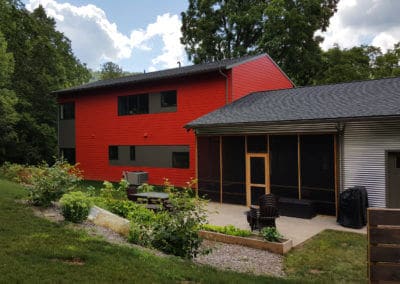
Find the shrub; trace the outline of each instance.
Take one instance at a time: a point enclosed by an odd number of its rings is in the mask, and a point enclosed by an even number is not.
[[[38,172],[38,168],[36,167],[17,164],[6,162],[1,166],[0,171],[0,175],[9,180],[12,181],[19,183],[25,184],[29,184],[30,182],[31,176],[37,172]]]
[[[164,212],[160,215],[154,227],[153,234],[153,241],[152,245],[156,248],[166,253],[187,258],[193,258],[198,254],[202,240],[198,235],[198,232],[204,224],[206,220],[205,201],[198,198],[191,198],[189,191],[179,191],[169,197],[174,209],[172,213]]]
[[[280,240],[282,237],[282,236],[277,230],[275,227],[265,227],[260,231],[260,235],[266,240],[272,242],[280,242]]]
[[[249,236],[252,234],[251,231],[247,230],[243,230],[235,227],[236,226],[231,225],[223,226],[219,226],[207,224],[206,223],[203,227],[203,229],[209,231],[216,232],[228,235],[245,237]]]
[[[155,186],[147,184],[148,183],[145,183],[141,184],[141,185],[137,187],[137,189],[139,193],[143,192],[147,192],[154,191],[155,187]]]
[[[100,190],[100,197],[110,200],[115,199],[122,199],[126,198],[126,188],[127,190],[129,184],[128,183],[125,179],[121,179],[119,183],[117,188],[115,188],[113,183],[106,181],[103,182],[103,186]]]
[[[70,221],[75,223],[79,223],[86,220],[93,202],[90,199],[85,193],[78,191],[64,194],[60,200],[61,210],[65,220]]]
[[[51,202],[57,200],[65,193],[74,189],[81,179],[81,172],[74,166],[70,165],[66,162],[62,161],[56,161],[54,165],[50,167],[46,164],[39,165],[37,172],[31,175],[30,182],[31,186],[27,187],[29,195],[29,200],[35,205],[47,207],[51,205]]]

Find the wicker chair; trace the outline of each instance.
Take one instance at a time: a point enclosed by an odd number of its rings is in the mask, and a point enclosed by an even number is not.
[[[251,206],[250,211],[246,212],[248,222],[252,230],[258,229],[260,230],[264,227],[276,227],[276,223],[275,221],[279,214],[277,206],[277,201],[275,197],[271,194],[262,195],[259,199],[259,207]]]

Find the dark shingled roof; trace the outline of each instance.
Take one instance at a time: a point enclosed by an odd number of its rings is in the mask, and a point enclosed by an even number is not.
[[[356,119],[379,117],[393,117],[400,116],[400,77],[382,79],[315,86],[252,93],[232,103],[203,116],[187,124],[185,128],[195,128],[249,124],[295,122],[303,122]]]
[[[173,78],[205,73],[221,70],[226,70],[240,64],[266,56],[270,58],[267,54],[261,54],[259,55],[255,55],[232,59],[228,59],[216,62],[207,63],[170,69],[159,71],[139,74],[106,80],[97,81],[74,87],[53,92],[56,94],[64,94],[96,89],[125,86],[140,83]]]

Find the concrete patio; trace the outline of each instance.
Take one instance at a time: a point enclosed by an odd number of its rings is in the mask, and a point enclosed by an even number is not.
[[[293,246],[297,246],[325,229],[330,229],[344,231],[348,231],[357,233],[366,234],[366,227],[359,229],[346,228],[336,223],[336,218],[332,216],[318,215],[311,219],[305,219],[282,216],[277,218],[276,222],[278,231],[286,238],[293,240]],[[210,224],[223,226],[230,224],[242,229],[250,229],[245,214],[248,209],[246,206],[229,204],[222,204],[214,202],[210,202],[208,205],[208,220]]]

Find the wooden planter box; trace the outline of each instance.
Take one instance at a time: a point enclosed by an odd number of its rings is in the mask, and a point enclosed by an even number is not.
[[[249,237],[245,237],[233,236],[209,231],[201,230],[199,232],[199,236],[205,239],[215,241],[231,244],[241,245],[253,248],[266,250],[274,253],[281,254],[285,254],[291,250],[292,246],[292,240],[281,239],[283,240],[280,243],[276,242],[271,242],[260,239]]]

